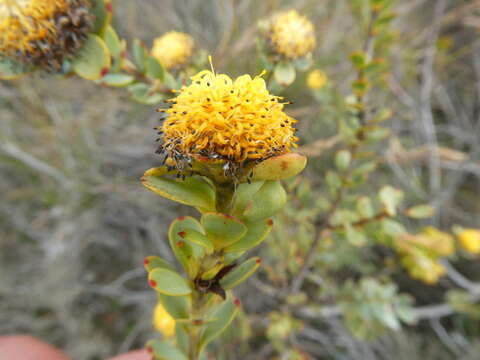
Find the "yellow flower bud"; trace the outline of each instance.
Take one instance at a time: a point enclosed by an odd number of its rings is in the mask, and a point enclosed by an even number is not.
[[[314,28],[313,24],[305,17],[300,15],[294,10],[287,11],[278,14],[272,19],[270,30],[270,40],[274,50],[279,54],[289,59],[295,59],[303,57],[312,52],[316,43]]]
[[[457,235],[461,245],[467,252],[474,254],[480,254],[480,229],[462,229]]]
[[[167,69],[180,68],[188,63],[193,53],[194,45],[194,39],[189,35],[181,32],[171,31],[155,39],[151,52],[153,57],[154,57]]]
[[[160,302],[156,306],[154,310],[153,323],[155,329],[166,337],[173,337],[175,333],[175,319],[168,313]]]
[[[308,74],[307,81],[307,85],[310,89],[315,90],[319,90],[323,88],[327,83],[328,79],[326,75],[322,70],[316,69],[315,69]]]

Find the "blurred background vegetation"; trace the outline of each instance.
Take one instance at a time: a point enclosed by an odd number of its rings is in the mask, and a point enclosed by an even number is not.
[[[257,23],[280,10],[295,9],[315,24],[317,41],[312,68],[321,69],[329,81],[316,91],[307,85],[307,72],[298,72],[294,83],[281,93],[295,104],[287,107],[289,114],[297,119],[301,150],[311,158],[307,169],[300,177],[286,183],[291,197],[287,209],[277,217],[275,230],[256,252],[264,259],[262,269],[237,291],[245,311],[216,345],[211,359],[478,359],[480,348],[480,261],[456,244],[456,250],[435,259],[445,272],[444,276],[430,276],[436,268],[428,263],[413,276],[412,266],[391,242],[399,237],[386,238],[377,229],[322,238],[305,269],[303,287],[289,290],[302,268],[321,227],[319,221],[335,185],[335,177],[326,173],[338,164],[337,125],[347,112],[345,108],[357,72],[350,57],[366,40],[362,19],[363,0],[218,0],[115,1],[113,26],[124,39],[139,38],[150,47],[154,38],[171,29],[191,33],[197,45],[212,54],[216,70],[234,76],[260,73],[265,67],[257,55]],[[155,336],[151,319],[156,295],[148,289],[142,258],[155,253],[172,260],[165,238],[168,222],[189,210],[142,189],[139,179],[145,170],[161,163],[155,149],[153,127],[159,124],[155,107],[134,103],[122,89],[111,89],[73,77],[68,79],[38,74],[13,81],[0,81],[0,190],[2,197],[0,204],[0,333],[29,333],[61,347],[74,359],[98,359],[143,346],[146,340]],[[480,229],[480,41],[480,2],[476,0],[398,0],[392,9],[396,15],[379,51],[388,65],[367,96],[373,110],[388,107],[394,115],[384,125],[389,131],[379,135],[384,141],[370,149],[377,157],[377,172],[362,184],[362,198],[374,198],[386,183],[404,192],[400,213],[417,204],[428,204],[435,210],[433,217],[418,221],[402,215],[401,222],[410,234],[426,233],[427,224],[452,235],[454,225]]]

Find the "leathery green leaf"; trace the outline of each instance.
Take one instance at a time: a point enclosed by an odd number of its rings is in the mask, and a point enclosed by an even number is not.
[[[192,229],[187,229],[178,234],[180,235],[179,236],[193,243],[201,246],[204,247],[207,252],[213,252],[214,248],[212,243],[208,237],[200,232],[197,231]]]
[[[286,154],[272,157],[263,161],[254,167],[252,180],[279,180],[295,176],[305,168],[308,159],[303,155],[296,153],[288,153]]]
[[[79,76],[88,80],[97,80],[107,74],[110,68],[111,63],[111,59],[108,47],[106,45],[102,39],[96,35],[89,34],[83,46],[78,52],[72,62],[73,71]]]
[[[240,303],[238,299],[233,300],[229,298],[222,303],[207,317],[207,321],[209,321],[203,328],[200,335],[199,348],[199,352],[202,352],[206,345],[219,336],[230,324],[238,313],[240,309]]]
[[[295,80],[296,74],[295,68],[293,64],[289,62],[284,61],[279,63],[275,66],[274,73],[274,78],[276,82],[283,86],[287,86],[291,84]]]
[[[245,234],[248,228],[239,220],[230,215],[218,213],[204,213],[201,219],[201,223],[205,231],[207,236],[213,243],[216,248],[222,248],[232,244],[241,239]]]
[[[150,285],[157,291],[163,294],[171,296],[181,296],[190,294],[192,290],[187,280],[185,280],[182,276],[175,272],[164,268],[156,268],[150,272],[148,277]]]
[[[175,269],[172,265],[165,260],[157,256],[147,256],[144,260],[144,266],[147,272],[154,270],[156,268],[163,268],[174,271]]]
[[[231,289],[247,279],[258,269],[261,263],[261,259],[258,257],[253,257],[244,262],[240,265],[237,266],[226,275],[226,276],[221,279],[220,284],[225,290]]]
[[[255,181],[250,183],[243,183],[237,186],[233,200],[232,213],[236,215],[243,213],[243,212],[248,204],[263,185],[265,181]]]
[[[152,353],[156,360],[188,360],[187,356],[181,351],[171,344],[167,342],[154,339],[147,342],[146,347],[148,352]]]
[[[176,320],[181,319],[188,319],[190,311],[190,303],[189,296],[173,296],[165,295],[159,292],[159,300],[168,313]]]
[[[249,222],[256,222],[272,216],[285,206],[287,198],[286,193],[279,181],[266,181],[259,191],[255,195],[251,201],[247,206],[242,218]]]
[[[154,79],[159,79],[163,81],[164,77],[164,69],[160,62],[155,58],[153,57],[147,57],[146,62],[146,72],[148,76]]]
[[[215,211],[215,191],[210,184],[205,181],[199,176],[188,177],[184,180],[180,179],[171,179],[164,177],[150,175],[148,170],[141,179],[144,186],[156,193],[168,199],[184,204],[196,207],[204,211]]]
[[[272,228],[273,224],[273,220],[269,218],[270,219],[264,219],[260,221],[252,223],[246,223],[248,229],[246,234],[240,240],[224,249],[225,253],[230,253],[241,252],[249,250],[260,244],[266,237],[270,232]]]
[[[112,14],[112,4],[111,0],[91,0],[92,4],[92,7],[90,11],[94,16],[93,33],[98,34],[103,33],[110,22]]]
[[[193,278],[197,273],[199,265],[197,259],[204,255],[204,248],[196,244],[192,243],[186,239],[182,238],[179,234],[190,229],[203,233],[203,229],[200,223],[195,218],[182,216],[174,220],[170,226],[168,233],[169,243],[175,255],[186,271],[190,278]]]

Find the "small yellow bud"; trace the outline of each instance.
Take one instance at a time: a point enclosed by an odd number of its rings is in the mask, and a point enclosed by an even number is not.
[[[153,324],[156,330],[161,333],[166,337],[173,337],[175,333],[175,319],[168,313],[160,302],[156,306],[154,312],[153,320]]]
[[[153,57],[154,57],[168,70],[175,68],[180,68],[188,63],[193,53],[194,45],[194,40],[190,35],[179,32],[171,31],[155,39],[151,52]]]
[[[480,254],[480,229],[464,229],[459,232],[457,236],[458,236],[460,243],[464,249],[466,251],[473,254]]]
[[[308,74],[307,81],[307,85],[310,89],[315,90],[319,90],[323,88],[327,84],[328,80],[328,79],[326,75],[322,70],[316,69],[315,69]]]

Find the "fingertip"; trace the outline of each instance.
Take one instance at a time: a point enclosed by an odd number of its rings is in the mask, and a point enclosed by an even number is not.
[[[25,360],[71,360],[69,357],[51,345],[28,335],[10,335],[6,336],[0,336],[0,359],[2,360],[6,359]]]

